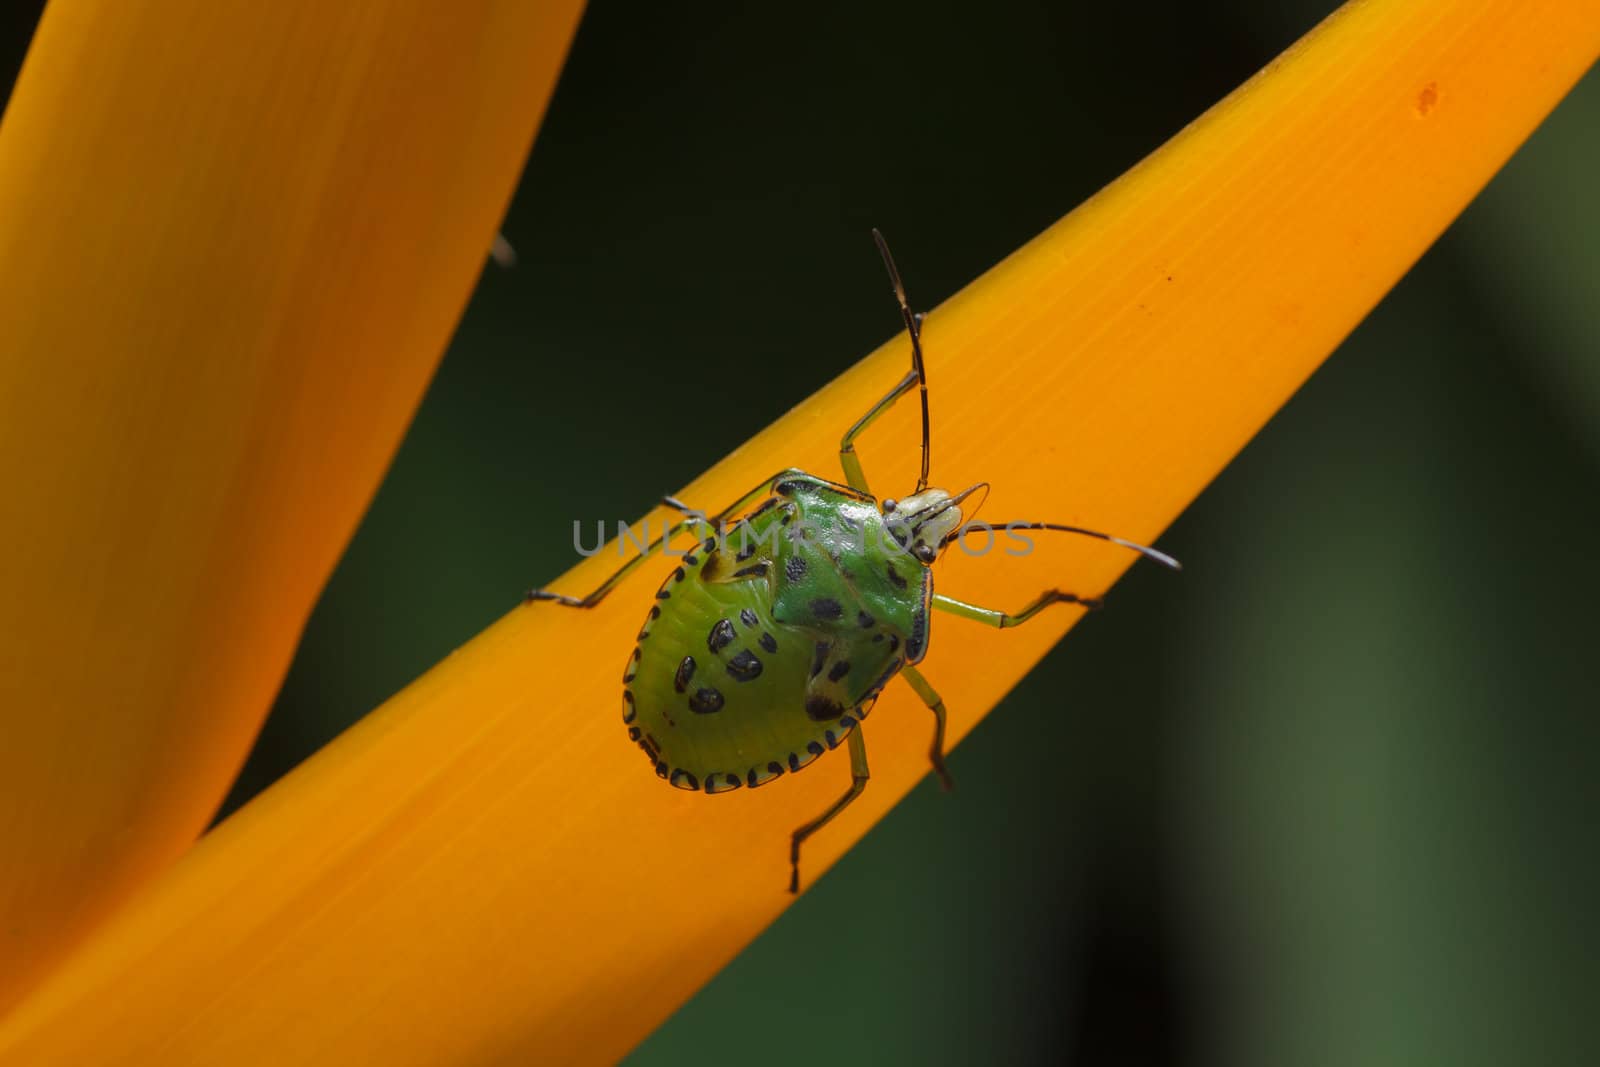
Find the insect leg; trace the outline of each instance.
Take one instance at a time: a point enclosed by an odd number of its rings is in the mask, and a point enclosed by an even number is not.
[[[683,530],[708,524],[718,525],[760,496],[771,491],[771,486],[784,477],[801,473],[796,468],[786,468],[766,478],[731,504],[708,518],[670,495],[663,498],[663,504],[691,517],[668,528],[663,536],[656,538],[639,554],[624,564],[598,587],[586,596],[577,597],[541,589],[530,590],[525,596],[525,602],[547,601],[574,608],[591,608],[597,605],[629,574],[647,559],[655,555]]]
[[[918,384],[920,377],[918,370],[914,367],[886,394],[850,427],[841,440],[839,455],[841,466],[845,473],[847,482],[852,488],[871,495],[854,443],[855,438],[903,395]]]
[[[914,491],[919,492],[926,488],[929,479],[930,443],[927,380],[921,342],[922,324],[926,316],[910,311],[902,279],[880,231],[873,229],[872,234],[890,278],[892,286],[912,348],[912,369],[893,388],[852,425],[841,440],[840,461],[849,485],[861,492],[870,493],[859,459],[854,450],[854,439],[901,396],[916,386],[920,391],[922,432],[919,480]]]
[[[674,496],[669,494],[662,497],[660,503],[665,506],[691,517],[700,516],[701,512],[680,500]]]
[[[953,782],[946,768],[944,759],[945,753],[946,712],[942,698],[915,668],[907,666],[902,668],[901,674],[933,713],[935,718],[935,730],[930,752],[930,760],[944,790],[948,792],[953,788]]]
[[[793,895],[799,892],[799,866],[800,848],[804,841],[824,826],[842,811],[863,792],[870,777],[862,727],[858,725],[850,734],[847,742],[851,761],[852,783],[849,789],[822,814],[794,831],[791,838],[791,880],[788,889]]]
[[[663,549],[670,541],[684,530],[702,524],[699,518],[691,518],[674,524],[661,536],[656,538],[639,554],[625,563],[598,587],[586,596],[577,597],[541,589],[531,589],[525,595],[525,602],[548,601],[573,608],[594,608],[629,574],[645,561]]]
[[[1099,610],[1103,605],[1103,597],[1085,597],[1058,590],[1048,590],[1019,611],[1012,613],[978,606],[936,593],[932,597],[932,606],[936,609],[1000,629],[1018,626],[1032,618],[1046,607],[1059,603],[1078,604],[1089,610]]]

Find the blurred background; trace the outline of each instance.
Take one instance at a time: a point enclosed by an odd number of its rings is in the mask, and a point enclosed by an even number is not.
[[[1600,365],[1600,80],[1593,72],[1450,232],[1160,543],[1190,565],[1181,578],[1135,567],[1106,612],[1078,628],[953,755],[954,796],[925,783],[755,944],[633,1054],[636,1067],[698,1063],[757,1050],[764,1064],[1029,1062],[1198,1064],[1593,1063],[1600,1057],[1600,867],[1593,821],[1599,807]],[[638,516],[898,329],[867,229],[885,229],[919,306],[932,307],[1126,169],[1267,62],[1335,6],[1328,0],[1152,0],[1136,5],[997,0],[981,7],[900,3],[719,11],[593,0],[505,226],[521,264],[486,274],[388,478],[308,625],[296,662],[228,806],[235,808],[572,562],[571,516]],[[9,86],[42,3],[13,0],[0,15],[1,84]],[[689,365],[699,387],[686,420],[662,420],[655,399]],[[1039,749],[1076,754],[1068,770],[1038,774]]]

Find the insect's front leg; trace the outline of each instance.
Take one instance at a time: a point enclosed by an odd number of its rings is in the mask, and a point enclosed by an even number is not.
[[[887,410],[903,395],[918,385],[921,379],[918,369],[914,367],[887,393],[881,398],[849,428],[841,440],[839,455],[840,463],[849,485],[860,492],[870,494],[870,490],[854,444],[856,438],[874,421]]]
[[[912,369],[847,430],[840,442],[839,459],[848,485],[862,493],[871,494],[859,457],[855,449],[855,439],[902,396],[914,387],[923,386],[925,392],[925,380],[920,359],[914,361]],[[910,319],[910,328],[920,343],[921,328],[926,317],[926,313],[914,313]],[[922,445],[924,474],[926,473],[928,444],[925,431]]]
[[[932,606],[936,609],[1000,629],[1018,626],[1032,618],[1045,608],[1054,604],[1063,603],[1080,605],[1091,611],[1103,608],[1103,597],[1086,597],[1059,590],[1048,590],[1018,612],[1009,612],[978,606],[936,593],[932,597]]]

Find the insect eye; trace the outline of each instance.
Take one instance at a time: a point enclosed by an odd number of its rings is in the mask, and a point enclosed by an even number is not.
[[[923,563],[931,563],[935,560],[937,553],[933,547],[926,544],[919,544],[914,548],[914,553]]]
[[[886,514],[891,513],[896,509],[897,501],[892,498],[886,498],[882,500],[882,511]]]

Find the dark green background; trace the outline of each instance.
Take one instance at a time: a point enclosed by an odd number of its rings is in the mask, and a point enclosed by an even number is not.
[[[1600,83],[1592,75],[1455,227],[1161,543],[1191,565],[1181,578],[1135,567],[1108,612],[1078,629],[951,758],[960,791],[947,798],[927,783],[633,1057],[634,1064],[987,1062],[1302,1064],[1595,1062],[1598,959],[1596,608],[1600,592],[1600,180]],[[888,232],[920,305],[934,305],[1138,160],[1310,27],[1331,3],[1218,3],[766,6],[740,13],[592,3],[505,227],[523,262],[487,272],[391,474],[311,620],[291,674],[229,805],[242,802],[571,562],[570,517],[637,515],[878,344],[897,328],[866,230]],[[19,61],[37,3],[12,5],[6,43]],[[694,406],[663,415],[658,398],[691,381]]]

